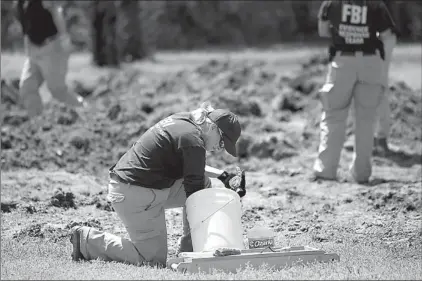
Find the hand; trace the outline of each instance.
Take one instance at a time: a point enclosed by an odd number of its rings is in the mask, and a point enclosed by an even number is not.
[[[240,178],[241,178],[239,187],[236,190],[236,191],[242,199],[246,194],[246,179],[245,172],[246,171],[242,170],[240,172]]]
[[[246,184],[245,175],[245,171],[240,169],[238,166],[236,169],[236,173],[229,173],[225,171],[218,177],[216,178],[222,181],[226,188],[231,189],[235,191],[239,194],[240,197],[242,197],[246,194],[246,190],[245,188]]]

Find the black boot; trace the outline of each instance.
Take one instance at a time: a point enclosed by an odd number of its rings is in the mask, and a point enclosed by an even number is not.
[[[188,234],[183,236],[179,239],[178,253],[185,252],[193,252],[193,248],[191,236],[192,235]]]
[[[379,155],[385,155],[389,153],[390,151],[387,140],[387,138],[375,138],[374,141],[374,152]]]

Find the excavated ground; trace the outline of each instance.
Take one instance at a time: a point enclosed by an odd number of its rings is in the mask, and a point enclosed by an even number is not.
[[[240,159],[235,159],[226,154],[211,155],[208,164],[231,170],[238,164],[247,170],[248,194],[243,201],[242,221],[246,232],[257,221],[263,220],[278,233],[278,244],[284,246],[301,240],[322,247],[324,242],[347,243],[371,243],[390,248],[400,255],[416,257],[421,250],[421,127],[422,111],[421,92],[412,89],[402,81],[393,81],[391,86],[392,142],[400,146],[400,150],[387,156],[374,155],[374,175],[369,185],[358,185],[352,182],[347,174],[347,166],[351,159],[351,149],[346,145],[339,170],[339,182],[311,182],[309,178],[319,139],[319,118],[321,107],[318,98],[318,90],[324,79],[326,68],[326,57],[316,55],[303,64],[300,70],[289,73],[279,73],[265,61],[253,60],[211,60],[193,69],[145,77],[142,71],[129,65],[121,70],[110,71],[94,85],[75,84],[75,89],[91,101],[90,109],[70,110],[54,102],[49,103],[42,117],[29,120],[25,112],[4,93],[1,101],[5,108],[3,125],[1,129],[1,163],[2,177],[1,202],[2,236],[14,239],[62,239],[74,224],[90,225],[126,236],[123,226],[105,199],[107,170],[145,130],[162,118],[175,112],[195,109],[202,101],[209,100],[217,107],[228,108],[239,115],[243,130],[239,145]],[[174,255],[177,238],[181,235],[181,210],[169,210],[168,215],[170,255]],[[353,122],[349,119],[347,134],[350,143],[353,138]]]

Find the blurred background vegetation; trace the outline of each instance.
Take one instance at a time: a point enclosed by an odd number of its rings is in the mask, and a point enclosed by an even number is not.
[[[94,62],[98,65],[116,65],[123,61],[129,61],[143,58],[158,49],[163,50],[191,49],[209,47],[232,47],[255,46],[293,42],[318,42],[317,29],[317,13],[322,1],[235,1],[231,0],[219,1],[136,1],[132,0],[106,1],[56,1],[62,3],[72,40],[76,50],[92,50]],[[422,37],[422,5],[420,1],[389,1],[392,5],[392,12],[401,33],[400,41],[420,41]],[[22,48],[23,41],[20,27],[14,15],[13,1],[1,1],[1,42],[2,50],[16,50]]]

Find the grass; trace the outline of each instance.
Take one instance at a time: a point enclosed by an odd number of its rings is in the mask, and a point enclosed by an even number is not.
[[[416,280],[420,278],[421,266],[420,259],[406,259],[395,256],[393,252],[378,247],[359,244],[352,244],[330,245],[330,249],[340,255],[341,261],[323,264],[311,264],[307,266],[297,266],[280,270],[273,270],[264,266],[257,270],[247,267],[235,274],[216,271],[211,274],[194,274],[174,272],[169,269],[158,269],[147,267],[139,267],[119,263],[98,261],[75,263],[70,260],[70,244],[63,241],[57,243],[32,241],[19,242],[8,239],[2,239],[1,262],[1,280],[19,279],[30,280],[34,279],[41,280],[123,280],[237,280],[281,280],[285,279],[292,280],[328,280],[352,279],[373,280]]]
[[[393,219],[381,213],[368,213],[362,204],[352,195],[361,193],[364,187],[345,184],[322,187],[316,184],[298,186],[297,193],[307,195],[296,199],[297,203],[307,206],[305,210],[311,213],[318,210],[319,206],[310,203],[318,200],[322,204],[343,201],[346,197],[354,199],[352,203],[335,207],[339,210],[334,214],[324,216],[321,233],[329,237],[335,232],[338,238],[323,242],[314,239],[314,234],[308,231],[295,236],[287,231],[277,232],[276,244],[281,247],[297,245],[308,245],[340,256],[340,261],[323,264],[300,265],[280,270],[263,267],[258,270],[246,267],[234,274],[215,271],[208,273],[194,274],[175,272],[169,269],[159,269],[147,267],[139,267],[113,262],[93,261],[77,263],[70,261],[71,245],[67,238],[59,238],[55,241],[46,236],[42,238],[25,236],[18,239],[12,238],[17,230],[39,223],[55,225],[66,223],[71,220],[98,219],[104,228],[119,235],[123,235],[122,225],[114,213],[97,210],[94,206],[82,206],[77,209],[41,208],[56,187],[60,187],[67,191],[73,192],[78,199],[89,193],[93,195],[100,191],[101,187],[91,175],[75,175],[64,172],[27,171],[25,175],[21,175],[17,172],[2,172],[2,203],[5,197],[21,202],[35,194],[30,191],[36,188],[40,201],[35,203],[39,211],[33,214],[27,214],[19,209],[10,213],[3,213],[1,217],[2,232],[1,247],[1,280],[8,280],[87,280],[91,279],[100,280],[284,280],[342,280],[346,279],[379,280],[419,280],[422,264],[420,253],[415,247],[406,243],[386,245],[380,241],[377,232],[390,232],[385,227],[374,225],[368,229],[373,232],[359,233],[355,232],[364,222],[369,223],[379,220],[387,224],[396,221],[403,222],[390,230],[397,233],[403,233],[409,226],[405,218],[398,216]],[[251,186],[249,193],[242,203],[244,210],[255,209],[263,204],[271,210],[282,208],[282,214],[272,218],[273,221],[281,220],[287,223],[297,218],[297,211],[286,202],[283,197],[273,197],[269,199],[261,196],[255,186]],[[253,173],[249,176],[257,181],[266,179],[266,185],[272,184],[277,186],[284,182],[286,186],[295,184],[295,179],[277,179],[276,175],[267,176],[263,173]],[[179,210],[173,209],[169,217],[169,237],[180,232],[180,216],[173,216]],[[88,191],[84,186],[92,185]],[[403,180],[407,177],[403,176],[397,180]],[[283,229],[287,228],[286,224],[282,224]],[[53,233],[52,237],[61,237]],[[302,223],[306,224],[305,218]]]

